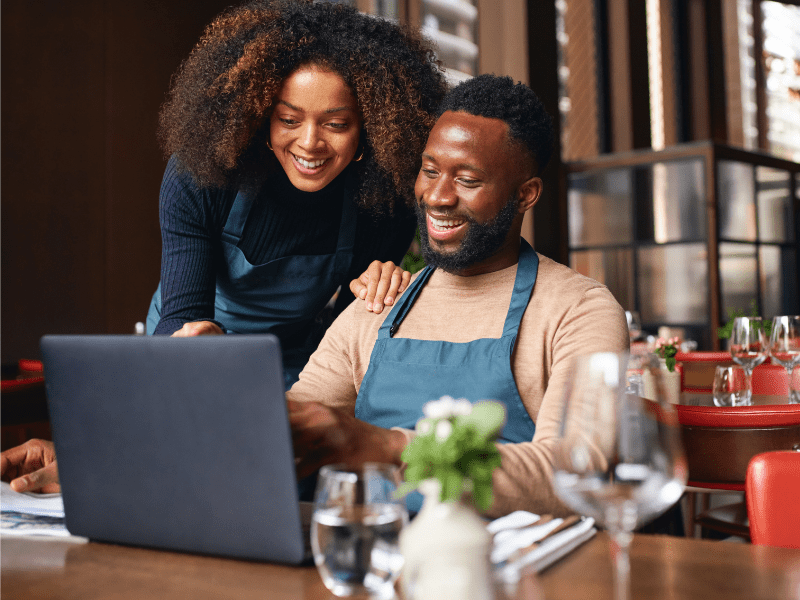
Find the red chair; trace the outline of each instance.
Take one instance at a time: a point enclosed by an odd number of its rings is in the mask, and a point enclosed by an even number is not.
[[[800,451],[778,451],[763,453],[755,456],[749,463],[746,479],[747,512],[749,517],[751,538],[754,544],[795,548],[800,548],[800,521],[797,514],[798,499],[800,499]]]
[[[749,539],[750,535],[746,506],[742,503],[708,509],[708,492],[744,492],[748,463],[757,454],[777,450],[789,450],[800,446],[800,405],[786,405],[723,407],[678,405],[677,409],[688,470],[687,495],[686,535],[692,537],[695,523],[702,529],[710,529]],[[703,510],[696,516],[696,493],[703,493]]]

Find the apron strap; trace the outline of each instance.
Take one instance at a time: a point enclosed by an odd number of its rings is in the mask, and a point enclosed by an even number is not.
[[[235,197],[221,236],[222,241],[238,247],[251,208],[253,204],[249,191],[240,190]]]
[[[520,238],[520,254],[511,301],[504,325],[503,336],[516,336],[523,316],[528,304],[537,278],[539,261],[539,257],[524,238]]]
[[[345,186],[343,195],[343,199],[334,270],[343,275],[349,270],[352,263],[354,245],[356,236],[357,222],[358,215],[354,201],[353,186],[352,177],[348,177],[345,182]]]
[[[430,276],[434,272],[434,267],[426,266],[415,280],[402,296],[400,300],[392,309],[379,328],[378,339],[382,339],[390,337],[394,335],[422,289]]]

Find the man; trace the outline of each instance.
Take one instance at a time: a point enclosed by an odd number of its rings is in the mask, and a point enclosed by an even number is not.
[[[523,214],[539,200],[543,182],[537,175],[549,158],[552,141],[551,121],[531,89],[506,78],[482,75],[458,86],[445,100],[422,157],[422,165],[415,188],[421,244],[426,263],[436,269],[422,271],[386,317],[350,307],[335,321],[293,388],[287,394],[300,476],[330,462],[371,460],[398,464],[425,402],[446,395],[477,400],[489,398],[503,401],[507,409],[507,423],[499,446],[503,465],[494,473],[494,504],[488,513],[494,517],[520,508],[540,512],[565,512],[550,486],[552,450],[561,418],[563,388],[570,375],[569,366],[573,356],[600,351],[624,351],[629,346],[624,312],[605,287],[533,252],[520,236]]]
[[[520,236],[523,214],[539,200],[543,183],[537,175],[549,159],[553,138],[551,120],[530,88],[506,78],[484,75],[459,85],[445,100],[422,157],[422,165],[415,188],[422,251],[429,267],[419,274],[388,315],[371,313],[351,304],[334,323],[287,396],[298,471],[302,478],[327,463],[343,461],[377,461],[399,464],[424,402],[444,396],[502,400],[508,412],[500,446],[502,465],[494,474],[494,503],[488,514],[493,517],[519,509],[558,513],[567,512],[554,495],[550,484],[552,451],[561,418],[563,388],[569,377],[572,357],[596,351],[623,351],[629,346],[624,312],[604,286],[533,252]],[[4,453],[3,472],[25,461],[20,448],[15,457]],[[27,448],[31,460],[53,461],[37,446]]]

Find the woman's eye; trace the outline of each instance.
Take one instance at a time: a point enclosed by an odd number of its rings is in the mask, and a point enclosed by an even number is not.
[[[279,118],[280,122],[287,126],[293,126],[299,123],[295,120],[290,118]]]
[[[422,168],[421,172],[425,174],[427,177],[432,178],[436,177],[437,173],[435,170]]]
[[[347,128],[348,127],[348,123],[336,122],[330,122],[332,123],[328,123],[328,126],[336,130],[343,130]]]

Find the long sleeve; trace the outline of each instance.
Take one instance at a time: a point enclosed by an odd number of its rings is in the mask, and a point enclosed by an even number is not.
[[[194,185],[190,174],[181,170],[176,158],[172,157],[167,165],[161,187],[159,212],[162,238],[161,290],[162,300],[162,312],[160,321],[155,329],[155,334],[170,334],[179,329],[187,322],[199,320],[213,320],[216,273],[215,253],[218,249],[222,223],[230,208],[233,192],[205,190]]]

